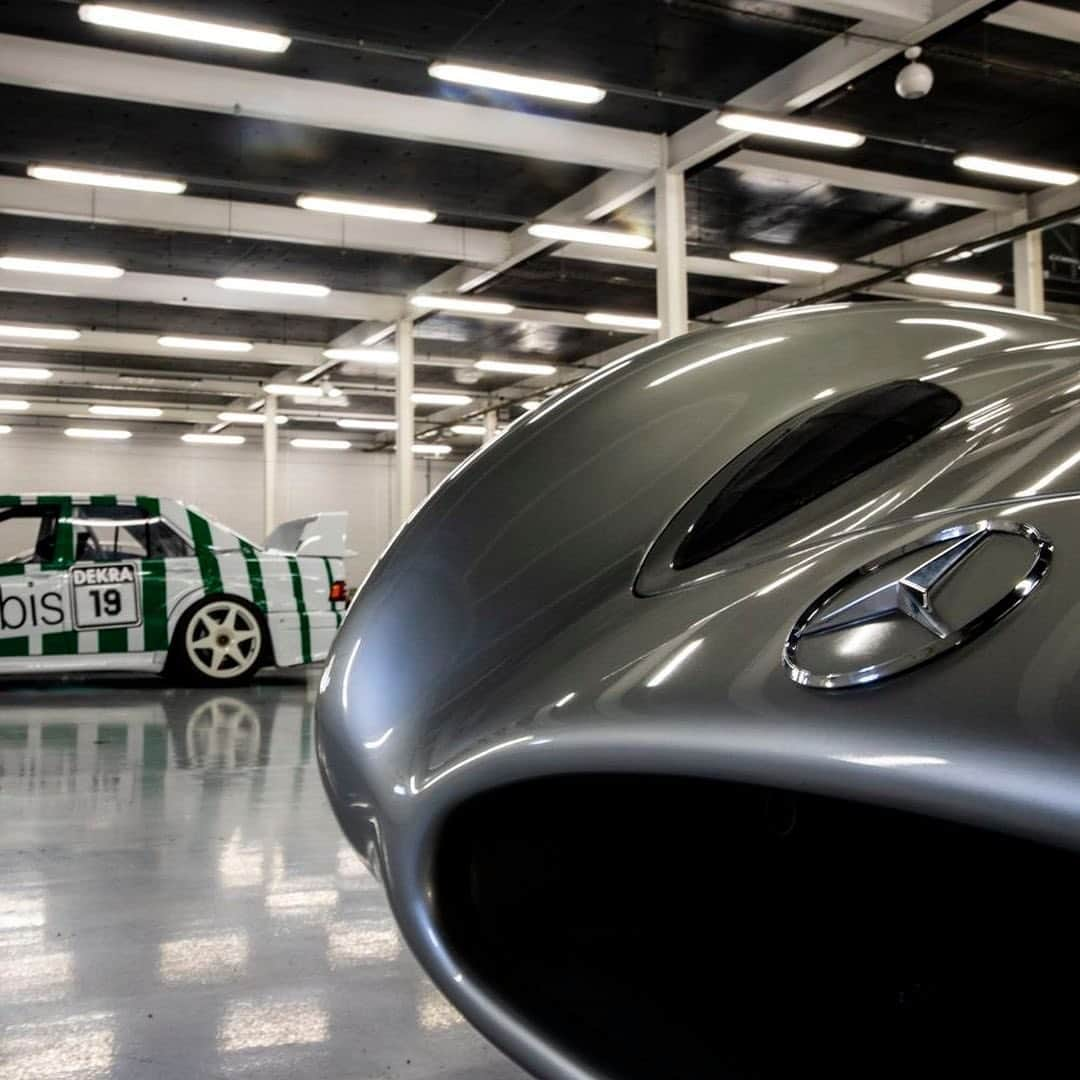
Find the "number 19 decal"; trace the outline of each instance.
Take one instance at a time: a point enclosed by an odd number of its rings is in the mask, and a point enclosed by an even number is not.
[[[108,564],[90,567],[74,567],[71,572],[74,621],[76,629],[135,626],[140,623],[138,574],[132,564]]]

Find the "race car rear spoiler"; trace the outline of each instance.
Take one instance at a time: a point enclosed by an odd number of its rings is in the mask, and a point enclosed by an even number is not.
[[[282,553],[340,558],[353,554],[346,549],[347,512],[323,512],[285,522],[275,528],[266,539],[264,546],[266,550]]]

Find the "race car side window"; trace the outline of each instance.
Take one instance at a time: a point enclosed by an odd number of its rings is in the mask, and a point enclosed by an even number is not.
[[[31,564],[52,562],[54,556],[59,512],[56,506],[28,505],[8,508],[0,511],[0,564]]]
[[[161,517],[148,514],[137,506],[122,506],[76,505],[74,509],[75,543],[75,561],[105,562],[131,560],[190,557],[193,553],[192,546]]]

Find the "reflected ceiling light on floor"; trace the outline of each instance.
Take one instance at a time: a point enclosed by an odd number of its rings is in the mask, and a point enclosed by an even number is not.
[[[131,438],[132,432],[123,429],[109,428],[92,428],[70,427],[63,430],[66,437],[77,439],[112,441],[121,441]]]
[[[96,416],[148,419],[157,418],[162,415],[163,410],[157,407],[143,406],[101,405],[91,405],[88,409],[89,413]]]
[[[30,405],[29,401],[18,399],[4,399],[0,398],[0,413],[11,412],[24,412],[30,409]]]
[[[263,387],[265,392],[277,396],[290,396],[298,398],[319,399],[323,397],[323,391],[320,386],[308,384],[293,384],[271,383]]]
[[[432,77],[456,83],[580,104],[596,104],[605,98],[606,90],[590,85],[515,74],[507,72],[452,63],[438,62],[430,65],[428,71]]]
[[[428,309],[443,310],[463,313],[501,315],[510,314],[515,310],[514,305],[505,302],[471,299],[460,297],[429,295],[422,294],[410,298],[410,303],[417,307]]]
[[[534,237],[559,241],[575,242],[620,248],[643,250],[652,246],[652,238],[628,232],[597,228],[569,226],[542,222],[530,225],[526,231]]]
[[[219,420],[229,423],[264,426],[266,422],[266,414],[259,412],[242,412],[225,411],[218,413]],[[288,423],[288,417],[279,414],[275,419],[275,423],[279,426]]]
[[[73,329],[44,327],[35,327],[0,324],[0,339],[5,338],[44,340],[71,341],[79,339],[81,335],[79,331]]]
[[[553,375],[557,369],[554,365],[539,363],[483,359],[475,362],[474,367],[479,370],[487,372],[498,373],[536,375]]]
[[[457,435],[473,437],[483,437],[486,433],[486,429],[483,425],[471,424],[458,424],[450,426],[452,433]]]
[[[385,419],[343,418],[336,421],[337,427],[348,430],[377,431],[396,431],[398,426],[396,420]]]
[[[720,126],[736,131],[841,148],[857,148],[865,142],[865,136],[856,132],[794,121],[735,112],[721,114],[717,121]]]
[[[435,212],[419,208],[398,206],[311,195],[300,195],[296,201],[297,206],[305,210],[377,219],[414,223],[432,223],[437,217]]]
[[[283,35],[199,20],[177,17],[113,5],[84,3],[80,5],[78,13],[82,21],[105,27],[249,50],[281,54],[289,47],[292,39]]]
[[[53,372],[49,369],[41,367],[0,366],[0,380],[15,381],[44,381],[53,377]]]
[[[908,275],[905,279],[907,283],[915,286],[940,290],[988,295],[993,295],[1002,292],[1002,284],[991,280],[961,277],[953,275],[928,272],[916,272]]]
[[[643,330],[655,330],[660,328],[660,319],[653,317],[644,317],[601,312],[590,312],[584,316],[587,321],[596,325],[620,328]]]
[[[72,167],[41,164],[32,164],[27,167],[27,175],[36,179],[58,182],[164,194],[182,194],[187,186],[185,182],[169,179],[133,175]]]
[[[428,456],[442,456],[451,452],[452,448],[448,445],[443,444],[421,443],[415,443],[411,446],[413,455]]]
[[[0,269],[15,271],[110,279],[118,278],[124,274],[123,268],[109,265],[29,258],[12,256],[0,257]]]
[[[250,342],[237,340],[225,340],[166,335],[157,339],[158,345],[167,348],[210,351],[245,353],[252,350],[254,345]]]
[[[423,391],[414,391],[411,398],[414,404],[451,406],[456,405],[466,405],[471,403],[473,398],[467,395],[449,392]]]
[[[313,297],[324,297],[330,294],[330,289],[322,285],[307,283],[230,277],[216,279],[215,284],[219,287],[230,290]]]
[[[347,450],[351,448],[351,442],[343,440],[312,438],[295,438],[289,441],[292,447],[303,449],[336,450]]]
[[[969,171],[1050,185],[1065,186],[1073,184],[1080,180],[1080,175],[1069,171],[1036,166],[1032,166],[973,155],[960,155],[954,161],[955,166]]]
[[[385,366],[395,366],[398,362],[398,354],[394,350],[367,348],[330,348],[322,351],[322,355],[330,360],[371,364]]]
[[[729,253],[731,260],[740,263],[803,271],[822,275],[834,273],[839,269],[838,264],[828,260],[790,256],[777,253],[741,250]]]
[[[180,437],[183,442],[194,444],[219,445],[240,445],[246,442],[245,436],[233,435],[206,433],[185,433]]]

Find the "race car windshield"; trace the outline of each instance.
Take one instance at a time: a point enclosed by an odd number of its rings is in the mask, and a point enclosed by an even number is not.
[[[686,569],[718,554],[883,461],[932,432],[962,408],[958,396],[932,383],[905,380],[890,383],[844,397],[832,404],[801,413],[753,444],[722,470],[690,503],[696,509],[707,502],[700,512],[691,515],[692,524],[676,550],[671,565],[675,570]]]

